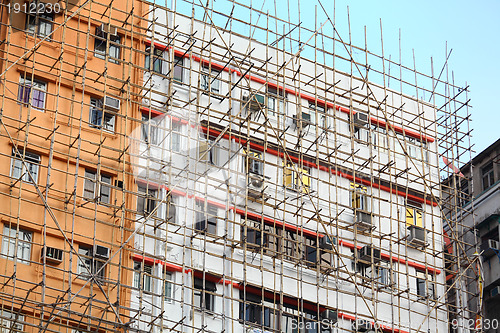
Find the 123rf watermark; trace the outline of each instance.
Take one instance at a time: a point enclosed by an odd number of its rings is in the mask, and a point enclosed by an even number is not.
[[[451,322],[451,327],[454,329],[462,328],[469,329],[482,329],[487,330],[492,329],[496,330],[496,329],[500,328],[500,323],[498,319],[479,318],[477,319],[462,319],[464,320],[453,319]]]

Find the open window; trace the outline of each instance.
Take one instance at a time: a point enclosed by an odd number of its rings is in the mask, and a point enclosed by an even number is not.
[[[26,151],[23,151],[23,149],[18,149],[19,154],[13,149],[12,153],[11,164],[11,177],[15,180],[19,180],[30,183],[32,182],[31,178],[29,174],[33,177],[33,180],[36,185],[38,180],[39,168],[41,159],[39,155]],[[23,157],[25,162],[23,164]]]
[[[147,46],[145,52],[146,52],[145,59],[145,69],[159,74],[163,74],[163,69],[164,51],[158,48]]]
[[[354,210],[369,211],[368,198],[368,190],[367,186],[360,184],[352,182],[350,184],[350,204],[351,206]]]
[[[216,206],[206,203],[206,204],[202,201],[196,201],[196,220],[195,229],[201,232],[210,234],[215,235],[217,234],[217,220],[218,210]]]
[[[307,194],[311,189],[311,181],[310,168],[304,167],[301,168],[300,166],[289,161],[284,165],[284,177],[283,182],[285,187],[292,190]]]
[[[220,85],[221,72],[208,65],[202,64],[201,67],[201,77],[200,88],[204,90],[208,93],[219,94],[220,92]]]
[[[193,305],[199,309],[211,311],[215,311],[215,299],[216,301],[215,293],[217,290],[216,283],[207,280],[202,278],[194,277],[194,292]]]
[[[112,201],[110,199],[111,191],[111,176],[106,175],[102,174],[97,174],[94,170],[85,169],[84,188],[83,197],[90,200],[93,200],[100,203],[108,204]]]
[[[407,226],[411,226],[414,225],[418,227],[423,228],[423,217],[422,206],[418,204],[414,203],[407,203],[406,207],[405,208],[405,219]]]
[[[91,98],[89,117],[89,124],[91,127],[104,129],[109,132],[114,132],[115,130],[116,115],[120,108],[120,101],[117,99],[109,97],[105,97],[104,99],[99,99]]]
[[[153,292],[153,266],[145,263],[141,261],[134,261],[134,288],[147,292]]]
[[[105,59],[107,56],[109,62],[117,64],[120,60],[121,46],[121,37],[117,33],[117,28],[112,26],[108,24],[103,24],[96,28],[95,38],[94,45],[94,55],[98,58]]]
[[[53,30],[54,12],[44,11],[46,10],[40,11],[38,4],[42,2],[36,1],[32,1],[28,4],[28,12],[26,16],[26,33],[42,38],[50,35]]]
[[[109,257],[109,249],[105,247],[97,245],[94,247],[90,246],[80,245],[78,251],[79,256],[77,273],[78,273],[80,278],[86,279],[90,279],[93,277],[99,281],[104,279],[105,275],[105,264]]]
[[[148,187],[141,185],[138,186],[137,208],[137,212],[140,214],[148,215],[153,212],[156,207],[158,200],[157,198],[158,194],[158,190],[155,188]]]
[[[24,78],[26,77],[21,77],[19,83],[18,98],[18,102],[26,106],[31,105],[31,107],[40,111],[45,111],[46,97],[47,83],[39,80],[33,79],[33,80]]]

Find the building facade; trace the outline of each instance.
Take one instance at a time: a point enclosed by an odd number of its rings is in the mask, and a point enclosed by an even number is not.
[[[142,0],[119,1],[46,2],[41,12],[26,12],[33,2],[2,2],[1,89],[0,148],[5,162],[0,170],[2,233],[0,283],[2,329],[15,331],[92,332],[448,332],[451,307],[446,303],[447,283],[445,264],[440,182],[442,138],[439,102],[461,104],[440,90],[442,81],[349,44],[319,28],[313,30],[288,21],[289,33],[278,31],[278,17],[265,17],[266,25],[252,21],[261,11],[237,2],[227,11],[174,0],[167,7]],[[385,72],[385,63],[411,73],[416,82]],[[417,79],[433,80],[431,89],[417,83]],[[433,92],[432,104],[418,95]],[[250,15],[248,19],[236,15],[240,10]],[[361,51],[366,60],[353,59]]]

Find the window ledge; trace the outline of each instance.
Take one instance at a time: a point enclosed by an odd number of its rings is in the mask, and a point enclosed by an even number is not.
[[[35,37],[33,34],[29,33],[25,33],[27,40],[34,43],[41,42],[41,44],[45,46],[53,49],[56,50],[60,49],[60,47],[58,43],[52,38],[47,39],[43,41],[41,41],[44,37]],[[53,33],[52,36],[54,35]]]

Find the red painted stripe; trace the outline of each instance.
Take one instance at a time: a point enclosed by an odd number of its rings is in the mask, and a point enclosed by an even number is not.
[[[311,103],[328,108],[334,109],[352,115],[356,113],[356,112],[349,109],[330,102],[327,102],[305,93],[301,93],[289,88],[285,88],[275,83],[266,81],[266,80],[259,77],[253,76],[247,74],[245,77],[250,80],[279,90],[283,90],[287,93],[299,97],[308,101]],[[423,141],[433,142],[436,140],[429,136],[407,129],[403,129],[402,127],[392,124],[387,125],[393,128],[398,133],[416,138]],[[210,66],[216,70],[234,73],[240,76],[243,74],[237,70],[229,68],[194,55],[190,57],[195,61],[199,62],[206,66]],[[371,122],[385,128],[387,124],[385,121],[371,116]],[[174,55],[181,57],[189,58],[189,54],[184,54],[184,52],[179,50],[174,50]],[[155,41],[154,47],[164,51],[171,48],[156,42]],[[151,45],[151,41],[145,41],[146,45]]]
[[[283,227],[287,230],[292,231],[298,233],[302,233],[307,236],[314,238],[320,238],[324,237],[324,235],[290,224],[279,221],[263,216],[253,213],[249,212],[245,212],[243,209],[235,208],[235,212],[240,215],[246,216],[252,219],[260,221],[262,219],[266,224],[276,226],[283,228]]]
[[[155,259],[147,257],[138,254],[134,254],[133,253],[132,258],[134,261],[143,262],[147,264],[152,266],[155,265],[162,265],[168,271],[178,272],[182,272],[183,271],[181,266],[176,265],[168,263],[158,259]],[[188,273],[192,270],[188,269],[184,272]]]
[[[152,117],[154,117],[166,115],[165,112],[160,111],[145,107],[146,106],[141,106],[140,108],[140,112],[144,114],[151,114]]]
[[[407,265],[416,269],[423,272],[427,271],[429,273],[437,275],[441,274],[441,270],[437,269],[421,264],[412,261],[408,261],[402,258],[401,258],[394,256],[389,256],[391,255],[385,253],[381,253],[381,258],[387,261],[397,262],[403,264],[407,264]],[[353,249],[355,248],[354,244],[352,243],[341,240],[339,240],[338,243],[343,246]],[[361,249],[363,247],[361,246],[357,246],[357,249]]]
[[[154,48],[159,49],[163,51],[166,51],[167,49],[171,49],[171,47],[167,47],[167,46],[157,42],[153,42]],[[145,44],[148,46],[151,46],[151,41],[149,40],[145,40]]]
[[[431,205],[435,207],[437,206],[437,202],[436,202],[409,194],[403,191],[401,191],[363,179],[345,173],[334,169],[319,165],[319,166],[315,163],[293,156],[289,156],[287,159],[297,164],[317,169],[337,175],[355,182],[359,183],[407,198],[420,203]],[[285,158],[284,152],[278,152],[277,150],[271,149],[255,143],[251,142],[249,144],[252,149],[271,154],[281,158]],[[208,130],[210,136],[217,137],[219,136],[221,132],[212,128],[208,129],[207,127],[201,126],[200,127],[206,134]],[[249,141],[239,138],[232,138],[237,142],[245,146]],[[232,140],[231,136],[226,133],[221,137],[225,139]]]

